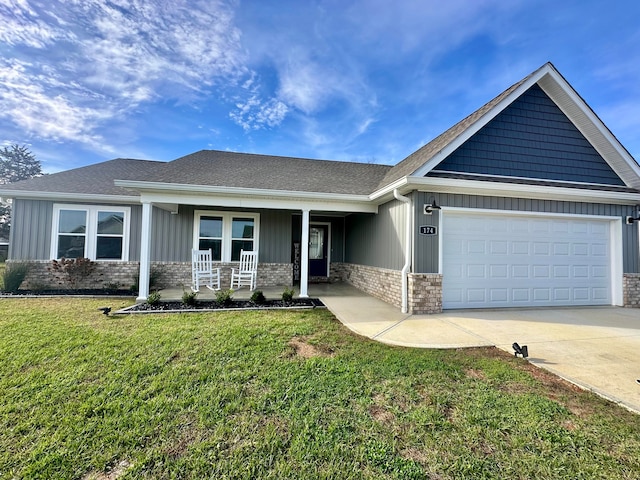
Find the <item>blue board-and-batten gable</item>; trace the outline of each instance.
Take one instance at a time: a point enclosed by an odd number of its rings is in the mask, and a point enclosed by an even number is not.
[[[539,86],[535,84],[435,167],[433,172],[449,172],[525,178],[552,181],[624,186],[623,182],[597,151]]]

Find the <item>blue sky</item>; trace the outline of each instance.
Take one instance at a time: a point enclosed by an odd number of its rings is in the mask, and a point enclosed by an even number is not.
[[[635,157],[640,157],[640,1],[490,0],[247,0],[4,0],[0,5],[0,144],[27,144],[49,173],[119,157],[170,160],[205,148],[289,156],[394,164],[546,62],[551,61]]]

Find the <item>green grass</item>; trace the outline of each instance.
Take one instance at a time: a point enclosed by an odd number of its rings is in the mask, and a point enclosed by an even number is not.
[[[0,299],[0,478],[105,478],[150,478],[392,479],[525,478],[548,479],[639,478],[640,417],[592,395],[572,387],[521,360],[493,349],[434,351],[389,347],[351,334],[325,310],[262,312],[143,315],[106,317],[96,309],[104,305],[121,307],[123,300]]]

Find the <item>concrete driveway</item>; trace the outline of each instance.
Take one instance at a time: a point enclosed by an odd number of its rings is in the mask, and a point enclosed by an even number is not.
[[[329,289],[312,292],[315,296],[319,296],[340,321],[354,332],[388,344],[422,348],[454,348],[480,346],[495,346],[513,354],[511,345],[515,342],[528,346],[530,362],[548,370],[567,380],[635,411],[640,413],[640,385],[636,381],[640,376],[640,309],[628,309],[617,307],[602,307],[447,311],[436,315],[407,315],[387,304],[346,285],[338,288],[332,285]]]

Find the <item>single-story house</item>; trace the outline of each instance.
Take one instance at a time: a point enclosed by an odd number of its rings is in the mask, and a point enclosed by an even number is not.
[[[394,166],[211,151],[200,151],[169,162],[117,159],[0,187],[0,195],[14,199],[9,261],[32,261],[36,267],[27,281],[45,283],[51,259],[87,257],[100,264],[103,283],[125,283],[139,274],[139,301],[147,299],[151,272],[161,265],[165,285],[190,284],[191,248],[212,248],[214,259],[227,271],[238,259],[240,249],[259,251],[258,287],[297,284],[300,296],[307,296],[309,281],[345,281],[410,313],[434,313],[443,309],[583,305],[637,305],[640,301],[640,273],[638,224],[640,197],[640,166],[551,63],[547,63]]]

